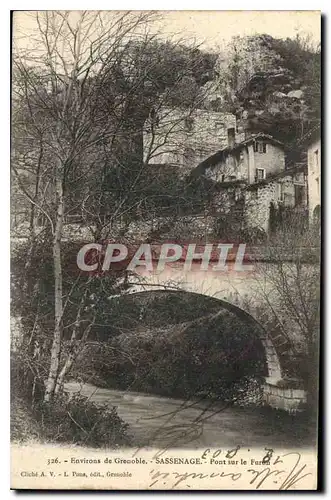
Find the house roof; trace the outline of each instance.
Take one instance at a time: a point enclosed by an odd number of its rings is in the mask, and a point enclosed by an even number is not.
[[[261,132],[261,133],[256,134],[241,142],[236,144],[232,147],[226,147],[218,151],[199,164],[192,172],[193,176],[203,174],[206,169],[214,166],[221,161],[226,159],[226,157],[238,151],[259,139],[272,143],[283,148],[283,143],[273,138],[273,136],[266,134]]]
[[[277,140],[272,136],[271,135],[260,132],[260,133],[252,135],[252,136],[245,140],[235,145],[235,147],[231,149],[237,149],[242,147],[253,142],[257,139],[263,139],[267,141],[277,145],[283,147],[283,143],[282,142]]]

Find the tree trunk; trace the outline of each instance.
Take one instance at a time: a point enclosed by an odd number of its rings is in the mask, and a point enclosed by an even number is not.
[[[54,292],[55,308],[55,320],[53,341],[51,351],[51,359],[44,400],[46,402],[51,400],[54,394],[59,370],[61,347],[62,332],[63,326],[62,322],[63,316],[62,280],[61,246],[61,242],[64,210],[64,202],[62,178],[61,172],[62,168],[58,169],[56,182],[57,208],[56,221],[53,242],[53,254],[54,282],[55,288]]]
[[[63,366],[57,378],[55,387],[54,392],[54,394],[58,394],[63,389],[65,376],[69,373],[72,367],[75,360],[76,354],[75,352],[69,354],[64,365]]]
[[[61,370],[57,378],[54,394],[58,394],[63,388],[65,376],[69,373],[73,366],[76,360],[78,355],[84,347],[87,339],[90,333],[92,327],[94,323],[94,319],[87,327],[82,337],[79,341],[78,345],[73,344],[71,352],[69,353],[64,365]]]
[[[58,375],[55,386],[54,393],[57,394],[62,390],[65,376],[71,369],[76,357],[77,353],[77,337],[80,326],[80,322],[83,308],[85,304],[86,294],[86,288],[85,291],[81,298],[79,307],[77,312],[75,324],[73,330],[71,337],[70,344],[70,351],[64,364]]]

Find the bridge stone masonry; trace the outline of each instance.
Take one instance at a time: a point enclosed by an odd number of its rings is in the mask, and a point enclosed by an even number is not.
[[[134,276],[131,276],[129,293],[139,293],[144,291],[171,290],[197,294],[218,299],[221,307],[229,308],[246,321],[254,323],[257,334],[264,348],[268,372],[263,388],[263,399],[265,404],[275,408],[295,413],[304,409],[306,401],[306,393],[303,387],[303,382],[297,375],[295,367],[299,361],[292,348],[294,339],[285,334],[283,325],[278,323],[277,319],[261,308],[263,301],[261,291],[266,291],[269,285],[265,280],[265,275],[259,271],[264,266],[277,266],[277,261],[273,259],[274,252],[269,248],[262,245],[255,247],[248,248],[242,261],[244,269],[237,270],[235,264],[237,253],[237,247],[229,251],[226,265],[227,269],[223,271],[213,271],[213,258],[205,270],[201,269],[201,260],[193,259],[188,269],[184,269],[183,261],[167,262],[158,270],[160,244],[156,244],[152,252],[153,270],[149,270],[141,257],[134,269]],[[309,247],[309,249],[302,248],[303,262],[318,263],[318,248]],[[113,254],[115,263],[120,265],[121,270],[127,266],[126,258],[120,259]],[[77,239],[81,250],[82,236],[79,232]],[[132,245],[131,254],[135,252],[140,244]],[[281,257],[287,259],[285,247]],[[20,241],[13,241],[14,246],[19,245]],[[292,253],[288,251],[289,258]],[[255,257],[246,259],[251,255]],[[286,329],[291,332],[291,327]],[[119,261],[123,262],[115,262],[115,258]]]
[[[168,263],[162,271],[147,271],[145,266],[136,268],[136,275],[131,293],[139,293],[144,291],[169,290],[198,294],[220,300],[220,308],[226,309],[234,313],[242,320],[252,325],[264,348],[267,367],[268,372],[263,387],[263,404],[278,409],[293,413],[299,412],[304,409],[306,401],[306,393],[303,387],[303,381],[289,373],[289,367],[296,361],[293,352],[291,342],[284,332],[282,326],[270,315],[261,311],[261,286],[265,286],[263,277],[256,271],[237,272],[230,267],[228,272],[215,272],[208,270],[203,271],[198,263],[194,263],[189,270],[183,270],[183,266],[179,262]]]

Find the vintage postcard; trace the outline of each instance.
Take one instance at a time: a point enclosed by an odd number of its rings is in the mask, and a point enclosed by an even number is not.
[[[13,11],[12,34],[11,267],[11,483],[12,489],[119,490],[318,490],[318,402],[319,388],[321,189],[321,13],[317,11],[59,11]]]

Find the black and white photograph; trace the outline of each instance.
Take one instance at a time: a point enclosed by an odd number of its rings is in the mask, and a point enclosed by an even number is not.
[[[317,490],[318,476],[318,429],[319,413],[321,254],[321,11],[291,11],[33,10],[12,12],[10,207],[10,265],[11,489],[40,490]]]

